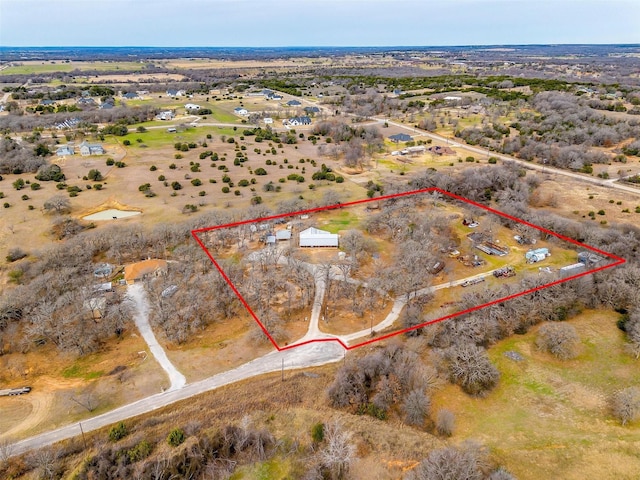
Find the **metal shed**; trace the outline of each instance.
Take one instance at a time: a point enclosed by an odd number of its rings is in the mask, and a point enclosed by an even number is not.
[[[330,233],[330,232],[311,227],[299,233],[300,247],[338,247],[339,243],[339,235]]]

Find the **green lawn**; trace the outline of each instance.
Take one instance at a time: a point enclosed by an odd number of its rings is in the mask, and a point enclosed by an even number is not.
[[[236,480],[247,479],[256,480],[283,480],[291,478],[291,460],[286,458],[282,459],[277,457],[270,460],[247,466],[240,467],[230,478],[230,480]]]
[[[154,121],[130,126],[133,131],[124,137],[119,137],[120,144],[124,139],[130,140],[131,144],[128,148],[140,148],[136,139],[142,139],[142,143],[148,147],[156,148],[174,144],[178,142],[186,142],[206,140],[206,135],[210,134],[215,138],[224,135],[228,137],[233,136],[238,136],[238,132],[233,130],[233,128],[217,127],[189,127],[185,130],[179,130],[174,133],[168,132],[167,129],[173,125],[166,122],[158,121]],[[158,124],[167,128],[159,128],[149,129],[145,132],[140,132],[134,131],[139,126],[143,126],[146,128],[150,126],[158,126]]]
[[[578,358],[563,362],[535,347],[537,328],[524,335],[515,335],[488,349],[489,356],[501,373],[500,385],[484,399],[473,398],[460,393],[457,387],[448,386],[434,396],[435,406],[449,408],[456,414],[458,427],[452,439],[474,438],[489,446],[493,456],[519,479],[557,478],[570,479],[595,478],[636,478],[639,470],[640,421],[622,428],[611,416],[607,407],[607,398],[618,389],[640,384],[638,361],[624,353],[623,334],[616,327],[617,313],[610,311],[586,311],[569,321],[576,329],[581,341]],[[508,351],[514,351],[523,356],[523,361],[515,361],[503,355]]]
[[[144,70],[144,66],[138,62],[91,62],[65,63],[58,62],[54,63],[29,64],[12,66],[4,70],[0,71],[0,75],[29,74],[34,74],[58,72],[70,72],[74,70],[86,71],[89,70],[98,70],[108,72],[116,72],[119,70],[136,70],[134,69]]]
[[[360,218],[354,213],[347,211],[341,211],[337,212],[333,211],[327,220],[323,221],[321,228],[332,233],[338,233],[341,231],[357,228],[360,222]]]

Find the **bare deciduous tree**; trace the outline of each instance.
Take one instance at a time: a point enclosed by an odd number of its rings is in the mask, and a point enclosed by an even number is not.
[[[615,393],[611,398],[610,403],[610,407],[613,415],[617,419],[624,425],[640,417],[640,388],[634,386],[626,388]]]
[[[445,480],[482,480],[485,476],[488,466],[487,459],[488,455],[485,449],[476,443],[471,442],[467,442],[459,447],[448,447],[431,451],[427,457],[413,470],[406,477],[407,480],[432,480],[436,479]]]
[[[419,389],[411,390],[406,397],[403,407],[406,423],[417,426],[422,426],[430,408],[430,400],[423,390]]]
[[[325,446],[320,450],[318,454],[321,466],[326,470],[331,479],[338,479],[345,478],[355,457],[355,447],[352,442],[350,433],[345,430],[339,422],[335,421],[325,424],[324,437]]]
[[[442,408],[438,411],[435,422],[436,430],[439,435],[446,436],[448,437],[452,435],[455,428],[455,417],[454,413],[447,409]]]
[[[490,361],[484,349],[471,344],[466,343],[452,347],[446,352],[446,356],[449,361],[449,370],[452,381],[460,385],[464,391],[472,395],[480,396],[485,394],[496,386],[500,377],[500,373]]]
[[[536,341],[537,347],[542,350],[547,351],[560,359],[564,360],[574,358],[577,354],[577,349],[579,342],[579,338],[575,329],[572,325],[565,323],[548,323],[540,327]]]
[[[66,213],[70,211],[71,205],[70,200],[66,197],[62,195],[56,195],[46,200],[43,206],[44,210],[48,212],[54,212],[58,214]]]

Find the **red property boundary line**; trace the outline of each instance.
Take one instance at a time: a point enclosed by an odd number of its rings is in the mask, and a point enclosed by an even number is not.
[[[293,212],[240,221],[222,225],[208,227],[192,230],[191,234],[258,325],[278,351],[284,351],[312,343],[329,342],[335,342],[339,344],[346,350],[350,350],[367,345],[420,328],[466,314],[572,280],[623,264],[627,261],[622,258],[580,242],[560,234],[463,197],[438,188],[428,188],[364,199],[341,204],[319,207]],[[614,262],[511,295],[410,327],[402,329],[352,345],[347,345],[339,338],[325,338],[313,339],[298,343],[282,346],[278,344],[257,316],[239,291],[206,247],[198,235],[210,231],[307,214],[336,209],[380,201],[433,192],[437,192],[443,195],[474,206],[481,209],[535,229],[613,260]]]

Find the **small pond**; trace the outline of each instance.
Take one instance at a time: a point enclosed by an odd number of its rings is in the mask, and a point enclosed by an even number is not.
[[[113,220],[135,216],[140,214],[142,212],[136,211],[127,211],[115,209],[109,209],[100,211],[90,215],[83,217],[84,220],[92,221],[107,220]]]

